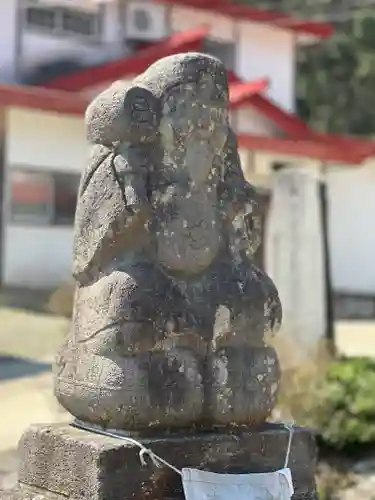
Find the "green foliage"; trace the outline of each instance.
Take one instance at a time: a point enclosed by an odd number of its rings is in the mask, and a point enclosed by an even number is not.
[[[313,127],[323,132],[340,133],[355,135],[371,136],[375,135],[375,13],[373,8],[364,7],[353,11],[348,21],[337,23],[337,33],[328,41],[319,43],[311,47],[301,48],[298,55],[297,82],[297,113]],[[315,3],[302,0],[236,0],[237,3],[243,3],[260,8],[271,8],[309,19],[317,16],[321,19],[333,13],[341,14],[342,0],[329,0]]]
[[[297,89],[299,114],[318,130],[336,133],[343,133],[372,136],[375,132],[375,94],[373,90],[375,86],[375,14],[371,11],[362,11],[356,13],[349,23],[330,40],[322,44],[305,49],[300,54]]]
[[[340,449],[354,445],[375,443],[375,360],[364,358],[348,358],[333,362],[328,370],[325,381],[318,387],[316,395],[316,405],[310,415],[307,424],[319,430],[323,440],[326,444]]]

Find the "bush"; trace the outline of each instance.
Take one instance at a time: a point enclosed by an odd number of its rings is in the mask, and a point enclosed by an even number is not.
[[[375,360],[368,358],[347,358],[333,359],[328,343],[322,343],[312,352],[304,358],[298,357],[299,350],[295,342],[286,341],[287,335],[281,336],[274,346],[278,352],[283,371],[278,403],[274,416],[277,420],[288,421],[293,419],[296,424],[308,427],[316,431],[322,444],[337,450],[353,450],[359,446],[375,443]]]
[[[324,381],[317,386],[315,407],[306,423],[318,430],[325,444],[340,449],[356,445],[375,443],[375,361],[368,358],[347,358],[335,361],[329,367]]]
[[[296,424],[305,426],[311,415],[315,414],[317,399],[317,390],[325,380],[326,373],[332,361],[331,350],[327,342],[323,341],[313,348],[307,350],[306,346],[299,345],[295,338],[288,335],[288,332],[281,332],[274,339],[270,339],[269,343],[277,350],[282,372],[280,388],[278,398],[278,404],[273,415],[274,419],[286,422],[294,421]]]

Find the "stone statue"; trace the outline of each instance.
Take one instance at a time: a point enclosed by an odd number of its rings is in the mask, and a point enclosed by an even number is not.
[[[264,422],[274,406],[279,378],[279,368],[275,352],[264,343],[266,335],[277,330],[281,321],[281,307],[276,288],[268,276],[253,264],[251,258],[257,236],[253,227],[255,191],[245,180],[241,169],[235,136],[228,123],[228,87],[226,71],[219,59],[203,54],[191,53],[167,57],[153,64],[128,87],[120,80],[96,98],[86,110],[87,137],[91,145],[90,158],[80,184],[75,225],[73,274],[77,283],[72,328],[57,360],[55,390],[59,403],[78,419],[107,428],[141,431],[151,429],[209,428],[232,425],[250,425]]]

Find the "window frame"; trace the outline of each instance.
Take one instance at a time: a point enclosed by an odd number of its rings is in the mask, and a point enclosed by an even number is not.
[[[50,226],[53,219],[53,204],[54,194],[53,177],[47,175],[42,171],[36,169],[18,168],[12,168],[9,172],[8,182],[10,195],[9,198],[9,215],[8,219],[10,224],[16,226],[39,227],[43,227]],[[13,174],[24,174],[39,177],[44,177],[44,181],[43,184],[47,184],[51,190],[52,194],[51,196],[52,202],[49,203],[48,212],[44,215],[39,217],[36,215],[14,213],[14,202],[13,192],[14,186],[14,181]]]
[[[26,32],[33,32],[42,34],[55,36],[61,38],[75,38],[84,41],[90,41],[98,43],[101,43],[103,38],[104,14],[102,6],[100,3],[96,12],[87,11],[82,8],[81,9],[62,6],[55,6],[41,5],[32,0],[27,0],[23,3],[22,10],[22,23]],[[93,26],[93,32],[89,34],[70,30],[64,29],[63,24],[64,13],[70,13],[73,15],[78,15],[81,13],[86,16],[92,16]],[[55,20],[53,29],[45,26],[29,23],[28,18],[28,9],[37,9],[41,11],[49,11],[54,13]]]
[[[56,169],[50,170],[18,165],[12,165],[9,171],[7,183],[9,191],[8,206],[7,212],[8,214],[7,221],[12,226],[16,226],[46,228],[56,227],[60,228],[69,227],[73,227],[76,205],[74,207],[71,220],[65,219],[57,214],[57,181],[58,176],[72,177],[76,179],[76,197],[78,197],[79,186],[81,174],[78,172],[74,172]],[[52,192],[51,198],[49,205],[48,216],[29,216],[25,213],[21,215],[14,213],[13,206],[13,174],[23,174],[44,177],[46,184],[49,184]]]

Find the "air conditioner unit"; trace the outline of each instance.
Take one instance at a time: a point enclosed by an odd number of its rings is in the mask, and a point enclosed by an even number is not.
[[[165,38],[168,34],[168,29],[166,21],[165,5],[155,4],[147,1],[143,2],[136,1],[132,2],[128,2],[125,7],[125,39],[148,40],[152,41]]]

